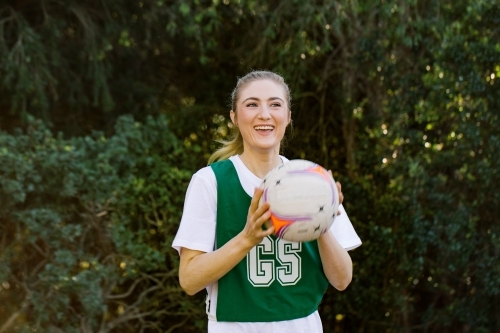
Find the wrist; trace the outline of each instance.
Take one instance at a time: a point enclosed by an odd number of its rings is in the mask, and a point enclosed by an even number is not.
[[[252,240],[247,237],[244,231],[241,231],[234,239],[234,240],[238,249],[246,254],[247,253],[254,247],[257,245]]]
[[[333,234],[329,231],[331,230],[327,230],[327,231],[323,233],[324,234],[320,235],[321,236],[317,238],[318,242],[327,242],[332,238],[334,238]]]

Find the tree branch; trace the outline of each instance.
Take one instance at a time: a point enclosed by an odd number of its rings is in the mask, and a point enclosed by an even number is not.
[[[20,309],[12,314],[9,318],[0,328],[0,333],[2,333],[7,332],[7,331],[14,323],[18,316],[22,314],[27,307],[28,305],[28,296],[26,296],[26,297],[22,304],[21,309]]]
[[[134,282],[127,292],[121,294],[115,295],[107,295],[106,298],[107,299],[109,300],[126,298],[127,297],[133,292],[136,287],[140,282],[144,281],[144,278],[142,278],[134,281]]]
[[[189,318],[190,320],[191,316],[187,316],[183,321],[170,327],[165,333],[170,333],[177,328],[182,327],[188,320]]]

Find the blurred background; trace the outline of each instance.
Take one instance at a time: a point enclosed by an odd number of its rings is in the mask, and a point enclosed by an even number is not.
[[[353,283],[342,293],[329,288],[320,307],[325,332],[500,332],[500,191],[500,81],[500,3],[496,0],[269,0],[145,0],[141,1],[119,0],[4,0],[0,2],[0,333],[203,332],[207,330],[203,291],[191,298],[183,293],[177,281],[178,254],[170,246],[179,224],[186,187],[194,171],[206,165],[208,156],[229,133],[229,96],[238,79],[252,69],[268,69],[282,74],[291,87],[293,127],[284,150],[286,157],[313,160],[332,170],[335,178],[342,183],[345,207],[364,245],[351,252],[354,264]]]

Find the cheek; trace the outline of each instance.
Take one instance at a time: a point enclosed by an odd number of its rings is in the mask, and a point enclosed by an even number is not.
[[[286,127],[290,122],[290,117],[288,113],[287,114],[281,115],[280,116],[279,123],[283,124]]]
[[[246,116],[244,112],[242,113],[240,113],[237,119],[238,123],[240,127],[248,127],[251,123],[251,119],[249,119],[247,115]]]

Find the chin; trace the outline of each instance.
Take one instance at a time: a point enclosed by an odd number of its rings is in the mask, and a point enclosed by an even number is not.
[[[263,151],[267,151],[271,152],[279,149],[279,144],[269,144],[267,145],[255,145],[254,147],[259,150]]]

